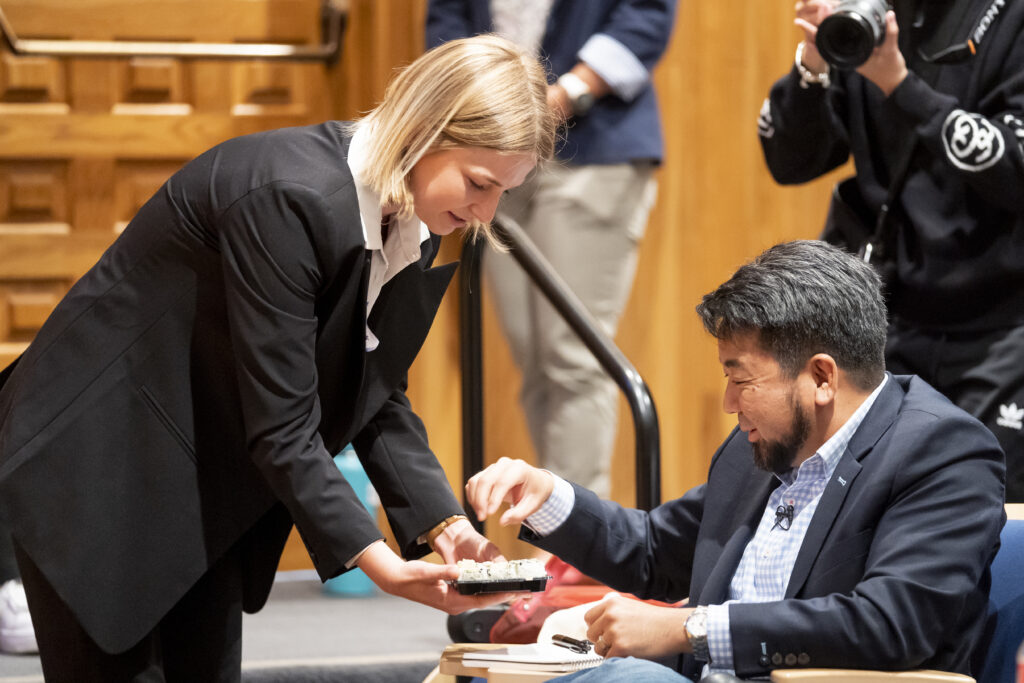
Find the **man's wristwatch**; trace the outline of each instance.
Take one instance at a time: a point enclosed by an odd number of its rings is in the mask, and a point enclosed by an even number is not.
[[[595,98],[591,92],[588,85],[580,78],[575,74],[568,72],[558,77],[557,84],[565,90],[571,105],[574,116],[581,116],[586,114],[594,104]]]
[[[699,660],[706,662],[710,662],[709,646],[707,640],[707,620],[708,610],[707,606],[697,606],[687,619],[684,626],[688,640],[692,647],[694,657]]]

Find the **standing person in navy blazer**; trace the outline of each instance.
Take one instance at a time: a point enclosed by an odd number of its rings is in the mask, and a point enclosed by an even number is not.
[[[551,164],[502,200],[497,220],[520,226],[609,334],[614,335],[630,294],[638,262],[638,250],[656,194],[655,171],[663,156],[661,125],[651,73],[667,47],[675,19],[676,0],[430,0],[426,25],[428,46],[491,30],[540,55],[549,68],[548,100],[568,120],[565,141],[557,153],[560,164]],[[614,444],[619,398],[615,383],[508,254],[487,254],[485,271],[512,354],[522,373],[521,403],[539,464],[607,496],[610,492],[610,465]]]
[[[970,674],[970,656],[985,624],[991,565],[1003,523],[1004,456],[994,436],[980,423],[917,377],[886,374],[884,366],[886,315],[878,273],[862,260],[822,241],[802,241],[773,246],[704,298],[697,311],[716,340],[726,381],[723,406],[739,423],[711,459],[707,482],[649,512],[623,508],[520,461],[502,460],[469,481],[467,497],[481,519],[495,513],[504,500],[515,505],[499,518],[504,525],[526,522],[521,535],[616,589],[669,602],[689,597],[686,608],[659,607],[617,597],[592,609],[585,617],[598,653],[615,659],[576,677],[588,683],[609,680],[677,681],[711,671],[761,678],[776,668],[936,669]],[[664,659],[679,655],[677,671],[645,659]]]
[[[458,558],[494,559],[501,553],[469,526],[404,392],[407,371],[427,332],[455,265],[430,268],[442,234],[467,230],[486,236],[499,196],[552,154],[557,120],[547,104],[543,67],[506,40],[488,37],[455,42],[422,56],[395,78],[381,104],[361,121],[278,130],[229,140],[191,161],[155,194],[98,263],[67,294],[21,359],[0,377],[0,502],[10,520],[46,678],[55,681],[228,681],[240,679],[241,612],[258,610],[266,599],[287,534],[295,523],[323,580],[358,566],[385,591],[453,612],[483,604],[447,588]],[[403,560],[392,553],[331,457],[351,441],[378,493],[404,557],[417,558],[435,548],[448,565]]]

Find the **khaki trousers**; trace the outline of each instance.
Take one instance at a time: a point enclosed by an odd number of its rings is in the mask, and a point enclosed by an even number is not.
[[[510,255],[487,252],[483,269],[496,300],[501,324],[523,378],[520,397],[539,465],[607,497],[610,492],[609,472],[618,414],[618,388],[578,338],[549,304]],[[610,336],[614,336],[636,274],[638,249],[657,190],[652,163],[571,167],[552,164],[506,195],[498,209],[498,221],[518,223]]]

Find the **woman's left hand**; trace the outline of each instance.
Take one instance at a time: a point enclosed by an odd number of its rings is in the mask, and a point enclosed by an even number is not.
[[[461,595],[450,582],[458,578],[459,569],[451,564],[439,565],[423,561],[403,561],[381,540],[370,545],[357,560],[357,564],[375,584],[387,593],[411,600],[454,614],[510,600],[519,594],[509,593],[494,593],[478,595]]]
[[[505,560],[497,546],[476,531],[467,519],[460,519],[447,526],[434,540],[434,549],[447,564],[455,564],[458,560],[471,559],[479,562]]]

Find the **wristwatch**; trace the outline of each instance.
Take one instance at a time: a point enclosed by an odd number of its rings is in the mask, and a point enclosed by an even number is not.
[[[574,116],[581,116],[586,114],[594,104],[595,100],[594,96],[590,91],[589,86],[580,78],[575,74],[568,72],[558,77],[557,84],[565,90],[571,105]]]
[[[697,606],[687,619],[684,626],[688,639],[692,647],[694,657],[700,661],[710,662],[709,646],[707,640],[707,618],[708,610],[707,606]]]

